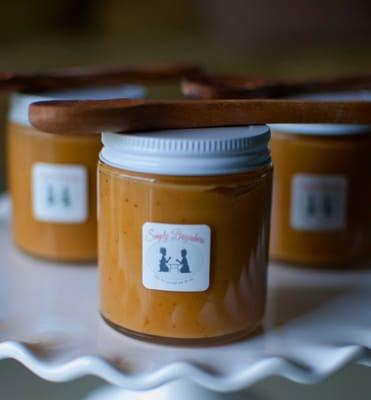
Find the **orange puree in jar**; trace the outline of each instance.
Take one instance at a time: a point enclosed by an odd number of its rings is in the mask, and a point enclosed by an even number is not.
[[[269,129],[263,126],[164,131],[133,135],[103,134],[103,146],[98,169],[99,191],[99,255],[101,311],[105,320],[120,331],[146,338],[154,338],[161,341],[210,341],[235,338],[251,333],[261,323],[265,310],[272,171],[268,147]]]
[[[288,125],[284,126],[272,126],[272,157],[275,167],[273,199],[271,243],[270,255],[277,260],[314,266],[337,267],[352,267],[365,264],[371,260],[371,127],[364,126],[330,125]]]
[[[77,91],[65,91],[36,94],[15,94],[12,99],[8,129],[8,171],[13,210],[12,226],[15,243],[22,249],[33,255],[58,261],[77,262],[86,262],[94,260],[97,255],[96,185],[96,166],[101,145],[99,136],[93,135],[68,135],[48,134],[32,128],[28,120],[28,107],[32,102],[50,99],[95,99],[115,97],[137,97],[142,95],[142,88],[126,86],[117,88],[84,89]]]

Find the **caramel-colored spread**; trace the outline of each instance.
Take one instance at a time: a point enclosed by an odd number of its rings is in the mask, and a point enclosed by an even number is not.
[[[101,147],[99,135],[92,136],[50,135],[29,127],[10,122],[8,126],[8,156],[9,182],[13,206],[13,232],[15,241],[18,246],[31,254],[59,261],[68,261],[87,262],[95,259],[97,251],[96,238],[96,167],[99,151]],[[56,165],[77,165],[83,168],[87,174],[87,219],[72,223],[41,221],[36,218],[33,211],[33,186],[32,171],[35,164],[41,162]]]
[[[272,257],[278,260],[315,266],[338,267],[343,266],[348,268],[371,261],[371,134],[360,134],[328,136],[319,136],[277,132],[272,132],[271,149],[275,172],[274,176],[271,242],[270,252]],[[297,206],[297,211],[293,210]]]
[[[143,174],[125,171],[100,162],[98,170],[99,188],[99,252],[101,311],[105,319],[117,328],[126,332],[182,340],[237,336],[249,333],[259,325],[264,314],[266,291],[266,276],[270,214],[271,188],[271,166],[263,167],[253,172],[224,176],[182,177]],[[205,224],[211,228],[211,248],[210,283],[207,290],[195,292],[152,290],[145,287],[142,280],[142,226],[149,222],[172,224]]]

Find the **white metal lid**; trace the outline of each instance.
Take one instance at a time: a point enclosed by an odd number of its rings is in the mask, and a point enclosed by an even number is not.
[[[144,87],[137,85],[127,85],[90,88],[69,89],[57,91],[51,91],[40,93],[15,93],[11,96],[10,105],[9,118],[12,122],[26,126],[31,126],[28,115],[29,107],[32,102],[52,100],[101,100],[110,99],[129,98],[133,99],[138,98],[143,98],[146,93]]]
[[[270,130],[266,125],[255,125],[243,127],[226,127],[157,131],[131,134],[121,134],[106,132],[102,133],[102,141],[104,145],[99,158],[108,164],[122,169],[139,172],[164,175],[183,176],[203,176],[240,173],[258,168],[271,162],[269,146]]]
[[[271,131],[278,131],[288,133],[306,135],[320,135],[327,136],[346,135],[370,133],[371,131],[371,125],[349,124],[270,124]],[[292,97],[292,99],[314,100],[331,101],[371,101],[371,91],[357,91],[359,92],[315,93]]]

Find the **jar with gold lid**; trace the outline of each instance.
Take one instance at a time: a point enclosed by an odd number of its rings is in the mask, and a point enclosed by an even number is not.
[[[28,109],[30,104],[37,101],[45,100],[131,98],[143,97],[144,91],[141,86],[133,85],[81,89],[36,93],[17,93],[12,95],[7,129],[8,137],[8,174],[13,210],[12,226],[15,243],[22,249],[33,255],[58,261],[75,262],[86,262],[94,260],[97,256],[96,187],[96,166],[101,145],[98,135],[69,135],[47,134],[32,127],[28,118]]]
[[[250,333],[260,325],[264,314],[266,295],[272,169],[268,144],[270,133],[266,126],[249,126],[157,131],[129,134],[104,133],[98,171],[99,193],[98,219],[99,223],[100,312],[109,324],[120,331],[142,338],[166,342],[210,342],[236,338]]]
[[[275,167],[275,173],[273,189],[273,202],[271,240],[271,256],[275,259],[286,262],[331,268],[344,267],[349,268],[370,264],[371,257],[371,126],[363,125],[306,124],[272,124],[272,157]],[[340,93],[305,96],[306,99],[325,100],[371,100],[370,92]]]

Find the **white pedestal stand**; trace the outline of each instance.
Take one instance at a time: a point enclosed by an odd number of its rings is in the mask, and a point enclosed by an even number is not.
[[[213,392],[202,387],[184,380],[178,380],[161,386],[155,389],[144,391],[130,391],[112,386],[108,385],[102,387],[87,396],[82,400],[243,400],[252,399],[248,396],[234,393],[221,393]]]

